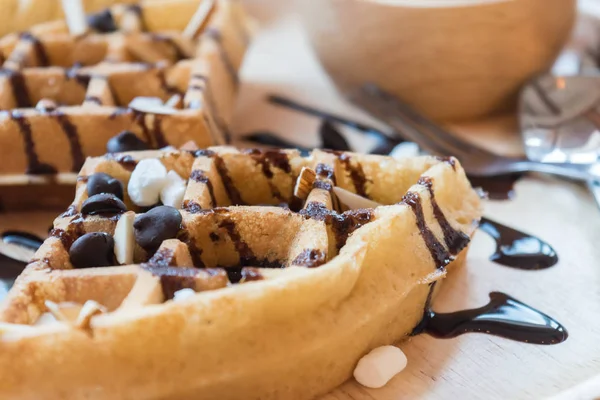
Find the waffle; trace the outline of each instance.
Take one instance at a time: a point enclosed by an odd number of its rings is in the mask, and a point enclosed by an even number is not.
[[[56,182],[72,184],[86,157],[103,155],[106,151],[108,140],[123,131],[133,132],[151,148],[178,147],[191,139],[201,146],[225,144],[229,141],[229,125],[238,83],[237,73],[249,40],[245,17],[240,5],[232,0],[220,0],[216,2],[201,30],[195,37],[181,33],[200,4],[199,0],[154,0],[132,5],[120,5],[91,16],[88,33],[77,36],[70,35],[65,22],[59,21],[33,27],[29,32],[9,35],[0,41],[0,59],[3,65],[0,75],[0,111],[0,143],[0,183],[7,185]],[[165,102],[172,99],[174,107],[130,107],[131,101],[139,97],[153,97]]]
[[[1,398],[96,399],[302,399],[325,393],[349,378],[358,359],[372,348],[402,340],[420,323],[433,282],[442,280],[447,270],[463,263],[468,243],[481,215],[479,198],[457,160],[423,157],[395,160],[390,157],[315,150],[306,158],[294,150],[240,150],[225,146],[196,151],[136,152],[88,159],[80,172],[74,204],[54,222],[54,229],[16,282],[0,312]],[[90,268],[73,268],[74,241],[90,232],[104,232],[117,237],[117,225],[134,214],[147,217],[152,211],[134,204],[126,192],[120,212],[89,216],[88,183],[91,175],[102,171],[128,186],[132,173],[144,159],[159,159],[165,168],[188,180],[179,212],[182,218],[177,230],[149,250],[147,243],[137,239],[130,264]],[[362,195],[383,205],[368,209],[348,209],[334,193],[339,188]],[[298,178],[308,168],[314,172],[305,201],[293,195]],[[42,316],[62,303],[66,322],[36,326]],[[186,300],[175,299],[184,287],[195,291]]]

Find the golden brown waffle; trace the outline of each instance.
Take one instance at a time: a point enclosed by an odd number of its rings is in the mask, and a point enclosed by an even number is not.
[[[238,84],[237,72],[249,41],[244,14],[235,0],[218,0],[198,35],[192,39],[181,33],[200,4],[200,0],[154,0],[132,5],[115,6],[90,18],[90,32],[76,37],[69,34],[66,24],[60,21],[37,26],[26,33],[9,35],[0,41],[0,60],[4,63],[0,72],[0,111],[0,142],[0,184],[13,185],[54,181],[69,182],[81,167],[86,157],[104,154],[108,140],[124,130],[134,132],[151,148],[160,148],[170,145],[177,147],[192,139],[200,146],[227,143],[229,136],[228,129]],[[181,101],[172,108],[156,112],[132,109],[127,106],[135,97],[154,97],[166,101],[179,95]]]
[[[421,320],[433,284],[464,259],[468,242],[481,216],[480,202],[457,160],[424,157],[396,160],[389,157],[314,150],[308,158],[293,150],[239,150],[229,147],[216,147],[205,150],[120,154],[88,159],[79,176],[74,204],[54,222],[54,229],[17,281],[0,312],[1,398],[94,399],[302,399],[325,393],[349,378],[357,360],[372,348],[396,342],[409,334]],[[125,194],[126,213],[82,215],[91,174],[104,172],[127,186],[138,161],[157,157],[166,168],[187,180],[179,230],[152,251],[136,242],[131,265],[73,269],[73,242],[88,232],[104,232],[115,236],[116,225],[144,212]],[[385,205],[370,209],[346,210],[334,194],[337,186]],[[293,196],[296,179],[304,166],[314,170],[312,187],[305,202]],[[49,310],[65,322],[46,325],[34,325]],[[198,292],[183,300],[173,300],[174,293],[186,287]]]

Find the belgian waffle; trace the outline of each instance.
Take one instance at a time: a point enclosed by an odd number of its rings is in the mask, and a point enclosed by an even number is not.
[[[228,128],[238,83],[237,73],[249,40],[245,17],[240,5],[233,0],[217,0],[197,36],[180,33],[200,4],[199,0],[156,0],[114,7],[89,17],[89,32],[78,36],[70,36],[65,22],[59,21],[33,27],[29,32],[9,35],[0,41],[0,59],[3,63],[0,75],[0,110],[6,110],[0,113],[0,155],[3,160],[0,170],[0,181],[5,184],[23,184],[48,181],[47,174],[73,173],[51,178],[56,181],[74,180],[86,157],[104,155],[108,140],[122,131],[130,131],[136,134],[152,149],[171,145],[177,147],[192,139],[201,146],[227,143],[229,138]],[[174,106],[148,110],[129,108],[130,102],[137,97],[154,97],[166,102],[172,98]]]
[[[54,221],[54,229],[11,290],[0,313],[1,395],[8,398],[32,398],[147,399],[152,398],[201,399],[302,399],[324,393],[350,377],[357,359],[374,347],[406,338],[420,321],[432,288],[452,268],[463,262],[469,240],[481,216],[480,201],[457,160],[422,157],[396,160],[389,157],[315,150],[306,158],[294,150],[239,150],[229,147],[214,147],[207,150],[136,152],[88,159],[80,172],[73,206]],[[182,221],[175,232],[151,249],[136,238],[132,264],[89,268],[73,268],[74,242],[86,234],[100,231],[117,238],[117,227],[126,217],[146,216],[153,211],[136,206],[125,192],[120,211],[89,215],[88,184],[93,174],[104,172],[127,186],[134,170],[143,159],[157,159],[188,182],[179,211]],[[382,204],[374,208],[346,210],[342,200],[334,196],[338,187]],[[307,168],[314,172],[306,200],[293,196],[298,177]],[[64,322],[36,325],[48,310],[64,316]],[[195,292],[185,300],[174,299],[184,287]]]

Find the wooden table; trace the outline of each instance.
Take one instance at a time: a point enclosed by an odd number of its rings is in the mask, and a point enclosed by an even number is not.
[[[438,311],[451,311],[480,306],[486,303],[490,291],[503,291],[554,317],[569,330],[567,342],[553,346],[530,345],[481,334],[467,334],[451,340],[439,340],[426,335],[418,336],[399,344],[409,359],[408,367],[385,387],[377,390],[366,389],[351,380],[325,396],[322,400],[403,399],[535,399],[557,394],[575,386],[600,372],[600,267],[600,215],[589,193],[581,185],[542,177],[530,177],[522,180],[516,185],[516,197],[513,201],[487,202],[485,215],[498,221],[539,236],[554,246],[560,258],[559,264],[547,270],[526,272],[501,266],[487,260],[494,247],[492,240],[481,232],[476,233],[466,267],[453,273],[447,280],[434,306]],[[274,92],[379,126],[361,112],[350,107],[339,97],[315,61],[293,19],[275,21],[258,36],[243,72],[244,80],[237,117],[236,132],[243,133],[265,129],[283,133],[287,137],[307,146],[318,144],[315,133],[319,120],[267,104],[263,95]],[[519,153],[520,140],[510,119],[502,119],[461,128],[462,133],[470,136],[476,141],[506,153]],[[0,214],[0,230],[12,228],[26,229],[43,235],[58,212],[39,212],[23,214]],[[351,144],[362,139],[350,131]]]

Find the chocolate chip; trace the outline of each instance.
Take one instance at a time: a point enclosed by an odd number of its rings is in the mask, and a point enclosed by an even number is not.
[[[106,193],[112,194],[119,198],[119,199],[123,200],[123,187],[122,183],[118,180],[105,173],[96,173],[88,176],[87,186],[88,196],[93,196],[97,194]]]
[[[137,216],[134,222],[135,236],[137,243],[143,248],[149,251],[156,250],[164,240],[175,238],[181,227],[182,217],[178,210],[169,206],[160,206],[152,209],[144,214]]]
[[[113,194],[109,193],[100,193],[102,194],[97,194],[90,197],[82,204],[81,211],[82,214],[87,214],[91,215],[113,213],[119,214],[127,211],[126,205],[117,197]]]
[[[112,236],[103,232],[94,232],[85,234],[76,240],[72,245],[69,252],[71,262],[75,268],[87,268],[108,266],[115,265],[114,254],[114,240]]]
[[[116,136],[110,139],[107,143],[107,153],[116,153],[121,152],[134,151],[149,150],[150,148],[147,143],[143,141],[132,132],[124,130]]]
[[[110,10],[106,8],[106,10],[95,13],[88,16],[87,21],[88,26],[94,30],[101,33],[108,33],[116,31],[118,29],[115,23],[114,19]]]

